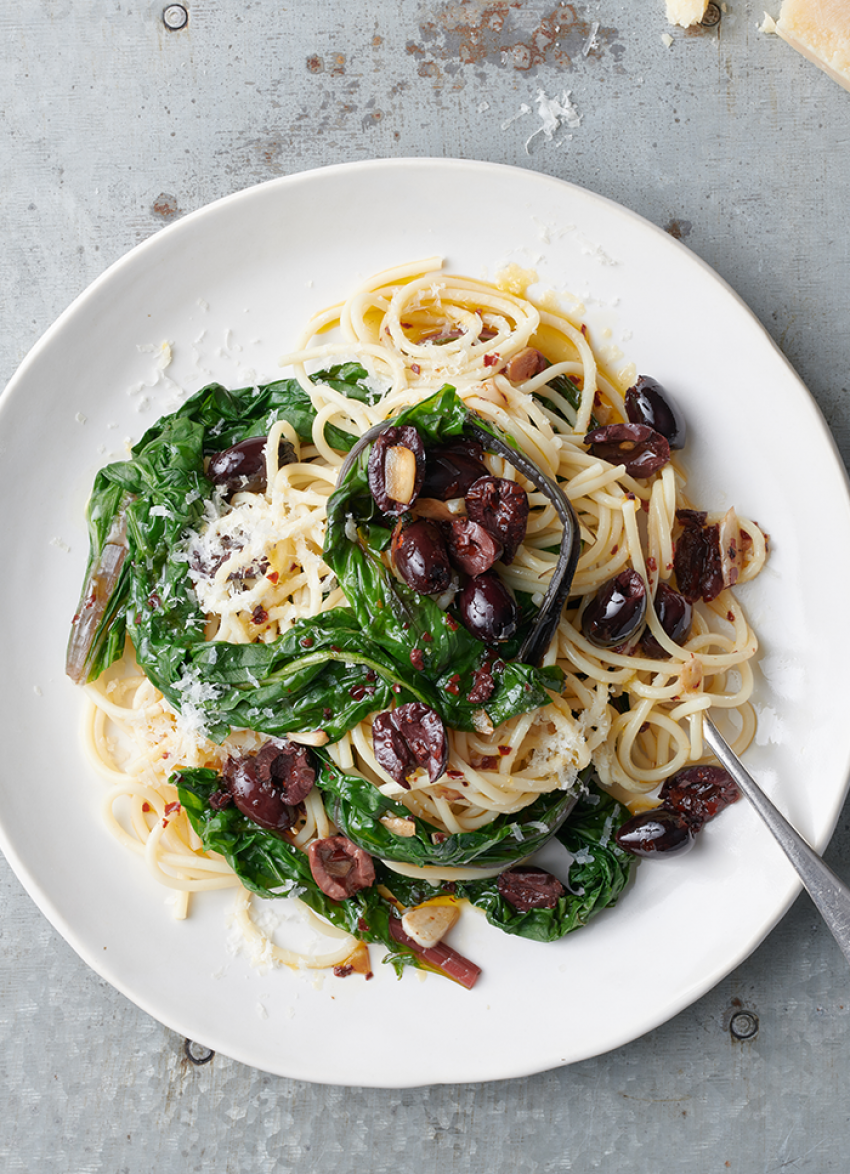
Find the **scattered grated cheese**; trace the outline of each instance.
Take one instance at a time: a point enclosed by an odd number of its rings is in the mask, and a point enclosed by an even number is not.
[[[600,25],[598,21],[594,21],[591,26],[591,30],[589,35],[582,50],[582,54],[585,58],[595,49],[599,47],[598,44],[597,35]]]
[[[538,112],[542,120],[542,125],[530,136],[525,145],[526,153],[530,153],[529,148],[531,142],[537,135],[542,133],[547,141],[552,141],[556,130],[564,125],[574,129],[580,127],[581,117],[571,100],[572,90],[563,90],[560,99],[550,97],[540,88],[535,99],[538,105]]]
[[[523,117],[531,112],[531,107],[524,102],[517,113],[501,124],[501,128],[503,131],[508,129],[512,123]]]

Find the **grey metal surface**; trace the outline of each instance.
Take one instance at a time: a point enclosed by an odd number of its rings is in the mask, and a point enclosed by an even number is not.
[[[331,162],[410,154],[479,158],[545,171],[618,200],[679,237],[723,276],[753,309],[817,398],[845,459],[850,455],[850,214],[850,96],[779,41],[757,32],[764,4],[776,15],[779,1],[730,2],[714,30],[667,30],[662,0],[510,3],[504,0],[362,0],[356,7],[317,0],[196,0],[183,29],[168,31],[163,0],[36,0],[0,5],[3,265],[0,287],[0,377],[4,383],[49,324],[109,263],[172,219],[249,184]],[[556,1071],[510,1082],[394,1092],[320,1087],[268,1077],[219,1056],[198,1067],[186,1057],[183,1043],[98,979],[49,926],[0,861],[0,1088],[0,1166],[11,1172],[157,1172],[430,1171],[845,1171],[850,1140],[846,1090],[850,1073],[850,983],[845,960],[804,896],[752,957],[702,1000],[650,1035],[614,1053]],[[553,98],[567,89],[581,124],[545,139],[535,103],[539,89]],[[850,835],[846,811],[826,858],[840,876],[850,878]]]

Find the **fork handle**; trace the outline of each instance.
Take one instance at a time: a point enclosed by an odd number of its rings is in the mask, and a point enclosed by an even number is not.
[[[836,875],[785,818],[767,797],[723,738],[709,717],[703,713],[703,729],[705,740],[715,755],[759,814],[781,846],[800,877],[813,902],[823,917],[848,962],[850,962],[850,890]]]

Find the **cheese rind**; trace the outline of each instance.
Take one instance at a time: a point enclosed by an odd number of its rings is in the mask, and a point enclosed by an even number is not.
[[[776,24],[776,32],[790,45],[846,89],[850,91],[850,0],[783,0],[780,16]]]
[[[668,23],[682,27],[689,27],[701,23],[707,8],[708,0],[666,0],[666,13]]]

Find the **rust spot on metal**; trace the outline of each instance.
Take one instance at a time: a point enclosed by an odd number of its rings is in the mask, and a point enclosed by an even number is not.
[[[322,58],[316,54],[307,58],[307,62],[306,63],[308,71],[314,74],[318,74],[324,72],[324,63]]]
[[[332,76],[340,76],[345,74],[345,64],[346,60],[345,55],[341,53],[338,53],[333,56],[332,66],[330,72]]]
[[[525,72],[543,64],[566,66],[581,58],[600,59],[607,51],[618,60],[625,48],[618,40],[618,29],[585,20],[572,4],[559,4],[547,12],[534,14],[521,0],[447,0],[435,7],[432,18],[420,24],[420,38],[405,45],[408,54],[434,59],[458,61],[463,65],[489,63]],[[592,47],[587,49],[592,36]]]
[[[692,221],[681,219],[671,219],[665,227],[665,231],[678,240],[683,240],[690,235],[692,228]]]
[[[374,34],[372,40],[372,47],[379,47],[383,42],[384,38],[378,34]]]
[[[152,207],[153,213],[165,219],[171,219],[179,215],[180,213],[176,197],[166,193],[160,193],[153,202]]]

